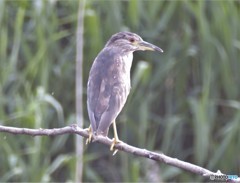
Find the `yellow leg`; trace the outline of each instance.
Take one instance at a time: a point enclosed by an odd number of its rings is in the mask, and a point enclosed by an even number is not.
[[[92,138],[93,134],[92,132],[91,125],[90,125],[88,129],[89,136],[86,141],[86,145],[90,143],[91,143]]]
[[[111,152],[112,151],[114,150],[114,146],[118,143],[121,142],[118,137],[118,135],[115,120],[113,123],[114,136],[112,144],[110,148]],[[113,154],[114,156],[116,154],[118,150],[116,148]]]

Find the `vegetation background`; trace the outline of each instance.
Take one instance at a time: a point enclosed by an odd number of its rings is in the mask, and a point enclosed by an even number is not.
[[[84,26],[84,63],[83,67],[84,99],[84,127],[90,126],[86,108],[86,87],[89,70],[93,60],[112,34],[121,31],[126,30],[138,33],[147,41],[159,46],[164,50],[163,54],[151,52],[139,52],[134,54],[134,63],[132,69],[132,89],[127,104],[117,121],[120,139],[134,146],[164,153],[170,156],[202,166],[213,171],[220,170],[227,174],[240,175],[240,49],[240,1],[152,1],[132,0],[126,1],[88,0],[85,7]],[[79,1],[58,1],[54,0],[44,1],[39,0],[35,1],[22,0],[16,1],[0,0],[0,124],[9,126],[33,128],[50,128],[61,127],[75,123],[75,79],[76,35],[78,8]],[[0,133],[0,182],[10,181],[53,182],[73,182],[75,178],[76,157],[75,152],[75,135],[65,135],[54,137],[33,137]],[[203,181],[200,177],[173,167],[120,152],[113,158],[107,146],[95,143],[84,147],[83,181],[113,182],[118,181],[138,182],[181,181]],[[112,136],[112,129],[109,135]]]

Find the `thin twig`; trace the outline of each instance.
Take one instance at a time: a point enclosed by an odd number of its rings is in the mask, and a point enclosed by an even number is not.
[[[204,177],[216,176],[220,176],[225,175],[218,171],[215,173],[209,170],[199,166],[186,162],[167,156],[162,153],[156,153],[148,150],[135,147],[127,144],[123,142],[121,142],[113,146],[118,150],[133,154],[134,155],[143,157],[151,159],[160,162],[177,167],[179,168],[193,173]],[[35,136],[53,136],[67,134],[77,134],[83,137],[88,138],[88,131],[87,129],[83,129],[79,127],[75,124],[72,124],[74,125],[63,127],[64,128],[44,129],[37,129],[21,128],[13,127],[1,126],[0,124],[0,132],[5,132],[13,134],[19,134]],[[93,140],[106,145],[111,146],[112,142],[112,140],[107,137],[99,136],[97,137],[93,137]],[[238,182],[239,178],[234,181],[232,182]]]

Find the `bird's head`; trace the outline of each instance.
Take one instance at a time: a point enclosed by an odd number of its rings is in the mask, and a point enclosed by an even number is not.
[[[145,41],[138,35],[134,33],[128,32],[120,32],[115,34],[110,38],[105,47],[108,47],[117,48],[123,51],[124,52],[132,52],[140,50],[143,51],[148,50],[153,51],[157,51],[162,52],[164,51],[160,48],[152,44]]]

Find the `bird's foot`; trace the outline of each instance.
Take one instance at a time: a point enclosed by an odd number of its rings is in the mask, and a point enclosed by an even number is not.
[[[89,136],[86,141],[86,145],[90,143],[91,143],[93,134],[92,132],[91,125],[88,129],[88,132]]]
[[[114,149],[114,148],[115,145],[121,142],[119,139],[113,138],[113,141],[110,148],[110,151],[113,151],[114,150],[113,155],[114,156],[118,151],[118,149]]]

